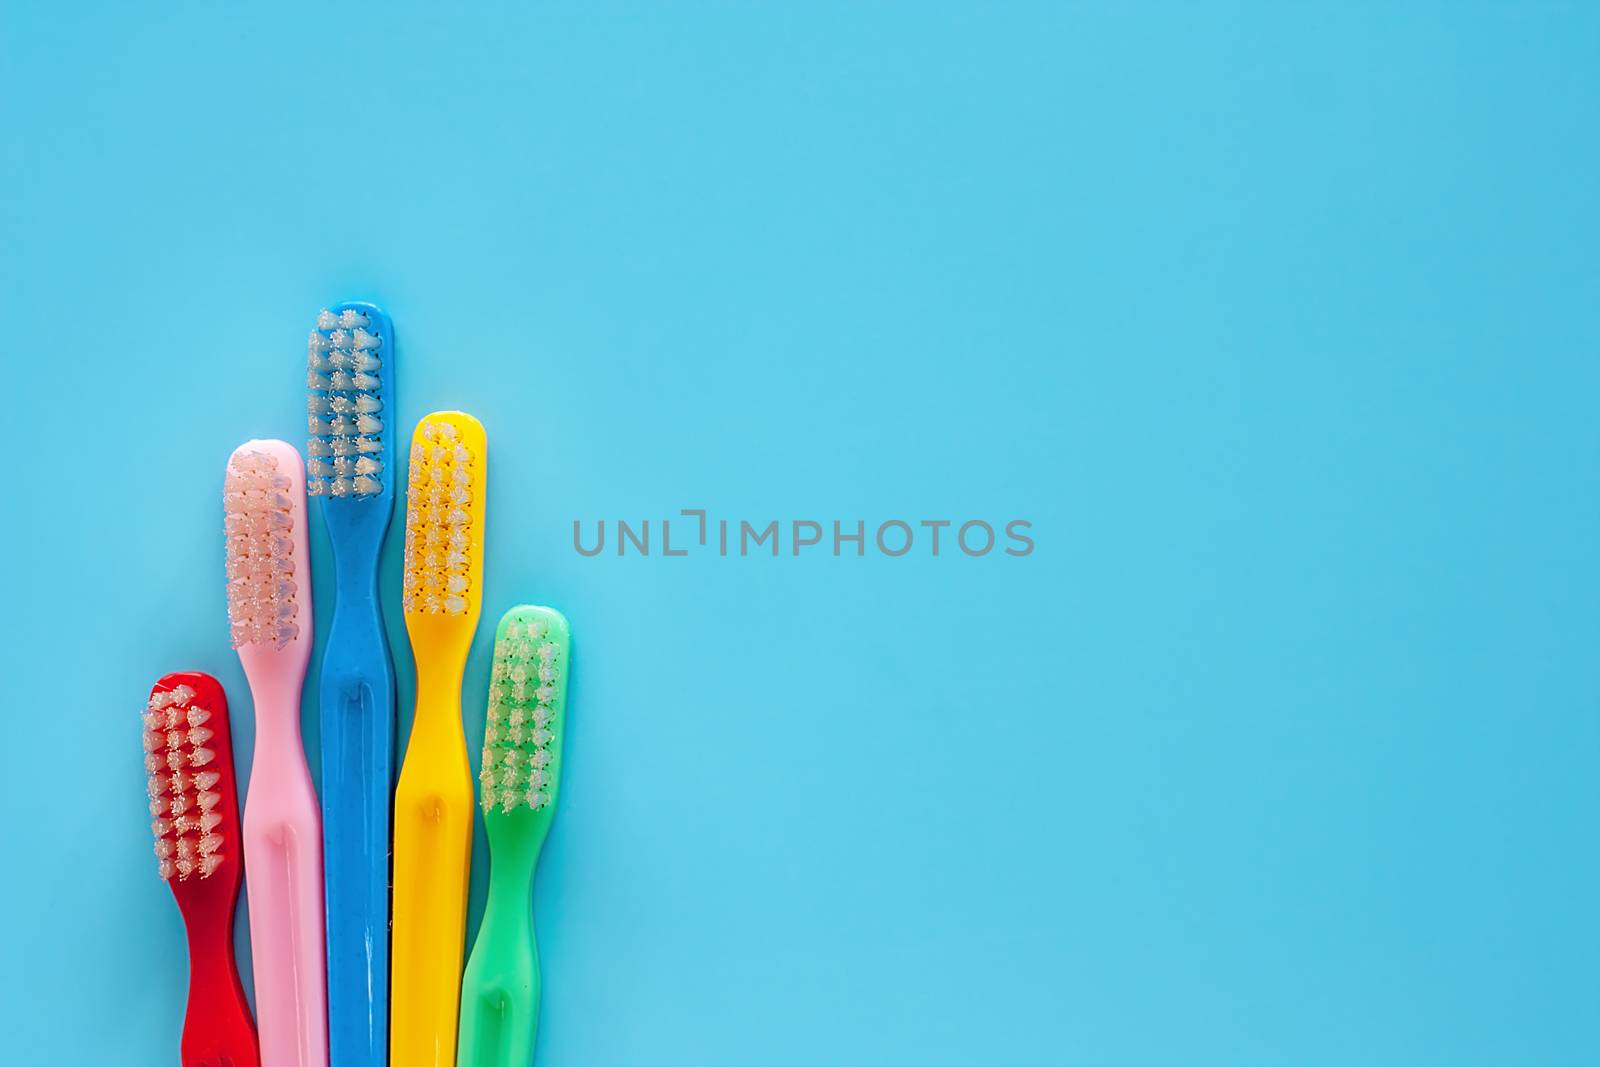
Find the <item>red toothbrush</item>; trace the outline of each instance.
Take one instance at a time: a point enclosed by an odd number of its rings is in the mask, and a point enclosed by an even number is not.
[[[225,694],[218,680],[198,671],[167,674],[154,685],[144,713],[144,747],[155,849],[160,876],[167,881],[185,921],[191,963],[188,1002],[180,1049],[182,1067],[259,1067],[257,1036],[239,978],[233,950],[233,920],[243,869],[238,805]]]

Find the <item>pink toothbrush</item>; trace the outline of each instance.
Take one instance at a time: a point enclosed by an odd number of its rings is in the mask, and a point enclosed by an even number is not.
[[[248,441],[230,456],[224,488],[230,632],[249,683],[255,707],[257,735],[242,828],[262,1067],[326,1067],[328,1061],[324,959],[323,881],[320,816],[301,742],[299,701],[313,639],[304,465],[298,452],[284,441]]]

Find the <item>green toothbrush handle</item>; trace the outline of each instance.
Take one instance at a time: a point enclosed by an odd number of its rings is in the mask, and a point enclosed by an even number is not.
[[[461,1019],[457,1067],[529,1067],[534,1053],[540,997],[540,984],[537,951],[532,927],[529,892],[532,872],[530,863],[527,870],[492,871],[486,911],[463,976],[460,1011]]]

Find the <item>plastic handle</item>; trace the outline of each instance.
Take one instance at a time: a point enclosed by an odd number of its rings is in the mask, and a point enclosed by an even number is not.
[[[252,679],[257,711],[258,735],[250,785],[243,814],[244,847],[262,1067],[327,1067],[321,831],[316,798],[300,744],[298,686],[259,685]]]
[[[459,702],[459,664],[453,672],[419,659],[417,710],[396,792],[394,816],[394,918],[392,951],[390,1064],[394,1067],[450,1067],[454,1062],[470,858],[473,796]]]
[[[330,1058],[335,1067],[385,1067],[388,1037],[390,812],[395,710],[393,670],[377,600],[375,565],[358,570],[337,559],[339,541],[334,540],[339,584],[335,612],[323,660],[320,689],[327,941],[327,961]]]
[[[488,903],[463,979],[461,1002],[461,1036],[458,1062],[461,1067],[525,1067],[532,1062],[536,1039],[540,996],[540,976],[529,899],[535,856],[531,850],[496,842],[491,845],[493,853]]]
[[[190,985],[180,1050],[182,1067],[259,1067],[256,1032],[242,988],[234,956],[232,932],[238,886],[237,877],[227,892],[197,894],[186,898],[182,910],[187,931],[190,963]]]

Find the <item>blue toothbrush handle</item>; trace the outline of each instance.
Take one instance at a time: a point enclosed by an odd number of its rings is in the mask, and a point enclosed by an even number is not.
[[[395,723],[394,673],[377,596],[375,560],[371,568],[337,567],[338,586],[335,612],[323,658],[320,688],[330,1067],[383,1067],[387,1062],[390,926],[390,832]]]

